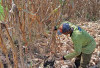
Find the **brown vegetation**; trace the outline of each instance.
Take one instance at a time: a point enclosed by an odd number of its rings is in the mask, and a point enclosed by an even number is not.
[[[100,29],[99,25],[95,25],[95,23],[94,22],[90,22],[96,26],[90,27],[91,26],[87,23],[81,21],[98,21],[100,17],[100,1],[98,0],[1,0],[1,3],[4,8],[4,21],[2,22],[0,22],[0,49],[1,49],[0,53],[2,53],[6,56],[5,60],[6,60],[3,64],[2,59],[4,61],[1,56],[0,59],[0,65],[2,68],[4,63],[5,64],[7,64],[9,68],[11,67],[16,68],[38,68],[38,66],[42,66],[43,62],[47,59],[44,57],[50,56],[57,57],[65,54],[67,53],[62,50],[66,51],[69,49],[71,49],[68,53],[72,51],[73,51],[73,49],[72,42],[69,42],[70,38],[67,39],[66,40],[64,36],[60,38],[55,34],[57,33],[53,31],[53,27],[58,24],[60,24],[60,22],[65,20],[70,21],[74,23],[77,23],[84,28],[84,26],[84,25],[88,25],[89,26],[85,26],[87,28],[85,28],[88,32],[92,33],[91,35],[95,37],[96,42],[98,43],[97,50],[95,53],[94,51],[95,55],[96,55],[100,54],[98,51],[99,51],[100,51]],[[96,65],[98,61],[95,60],[99,59],[100,61],[100,58],[99,57],[95,57],[97,58],[93,60],[94,64],[95,65]],[[57,63],[54,65],[58,68],[59,64],[61,68],[61,63]],[[96,30],[92,30],[92,28],[98,27]],[[99,33],[94,34],[95,32],[93,31],[97,31]],[[68,46],[62,46],[63,44],[68,45]],[[61,40],[61,39],[63,39],[62,43]],[[92,64],[90,65],[93,65],[93,63],[91,62]],[[70,44],[72,46],[69,46]],[[99,21],[98,24],[100,23]],[[98,52],[98,54],[96,53]]]

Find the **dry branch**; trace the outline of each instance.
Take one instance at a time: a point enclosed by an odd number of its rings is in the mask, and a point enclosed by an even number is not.
[[[8,51],[4,42],[3,41],[1,33],[2,34],[1,28],[2,29],[1,27],[0,29],[0,34],[1,32],[0,37],[0,47],[5,55],[6,55],[6,59],[8,66],[8,68],[10,68],[10,63],[8,55]],[[1,25],[1,24],[0,23],[0,25]]]
[[[13,55],[14,67],[14,68],[18,68],[18,62],[17,51],[14,43],[9,33],[7,28],[8,28],[6,24],[1,24],[5,27],[7,34],[8,38],[10,41],[11,46]]]

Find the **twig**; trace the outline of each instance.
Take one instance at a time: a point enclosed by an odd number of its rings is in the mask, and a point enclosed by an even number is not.
[[[7,26],[6,24],[1,24],[5,27],[8,37],[9,41],[10,39],[11,45],[11,46],[13,54],[14,66],[14,68],[18,68],[18,60],[16,59],[18,59],[17,55],[17,51],[12,39],[8,31]]]
[[[10,68],[10,63],[8,55],[8,51],[4,42],[3,41],[1,34],[2,34],[1,27],[0,29],[0,34],[1,32],[0,37],[0,47],[6,56],[6,60],[8,65],[8,68]],[[1,25],[1,24],[0,23],[0,25]]]

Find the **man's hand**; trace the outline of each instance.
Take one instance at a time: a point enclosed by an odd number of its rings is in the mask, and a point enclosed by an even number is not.
[[[54,31],[58,29],[57,26],[54,26]]]
[[[60,58],[57,59],[60,60],[66,60],[64,56]]]
[[[64,56],[60,59],[65,60],[66,60]]]

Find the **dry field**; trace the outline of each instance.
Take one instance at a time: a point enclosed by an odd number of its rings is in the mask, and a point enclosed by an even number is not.
[[[96,68],[96,67],[100,68],[100,0],[0,0],[1,2],[0,4],[2,5],[4,9],[4,13],[3,15],[4,19],[1,21],[0,22],[0,68],[43,68],[43,65],[45,61],[49,58],[54,58],[55,60],[55,65],[54,63],[55,68],[73,68],[74,64],[74,58],[71,60],[63,61],[63,62],[57,59],[57,58],[69,53],[73,51],[73,43],[70,38],[69,36],[65,36],[65,35],[58,36],[53,30],[54,26],[60,24],[62,20],[63,21],[66,20],[71,22],[80,26],[92,35],[95,39],[97,46],[93,54],[90,64],[90,68]]]

